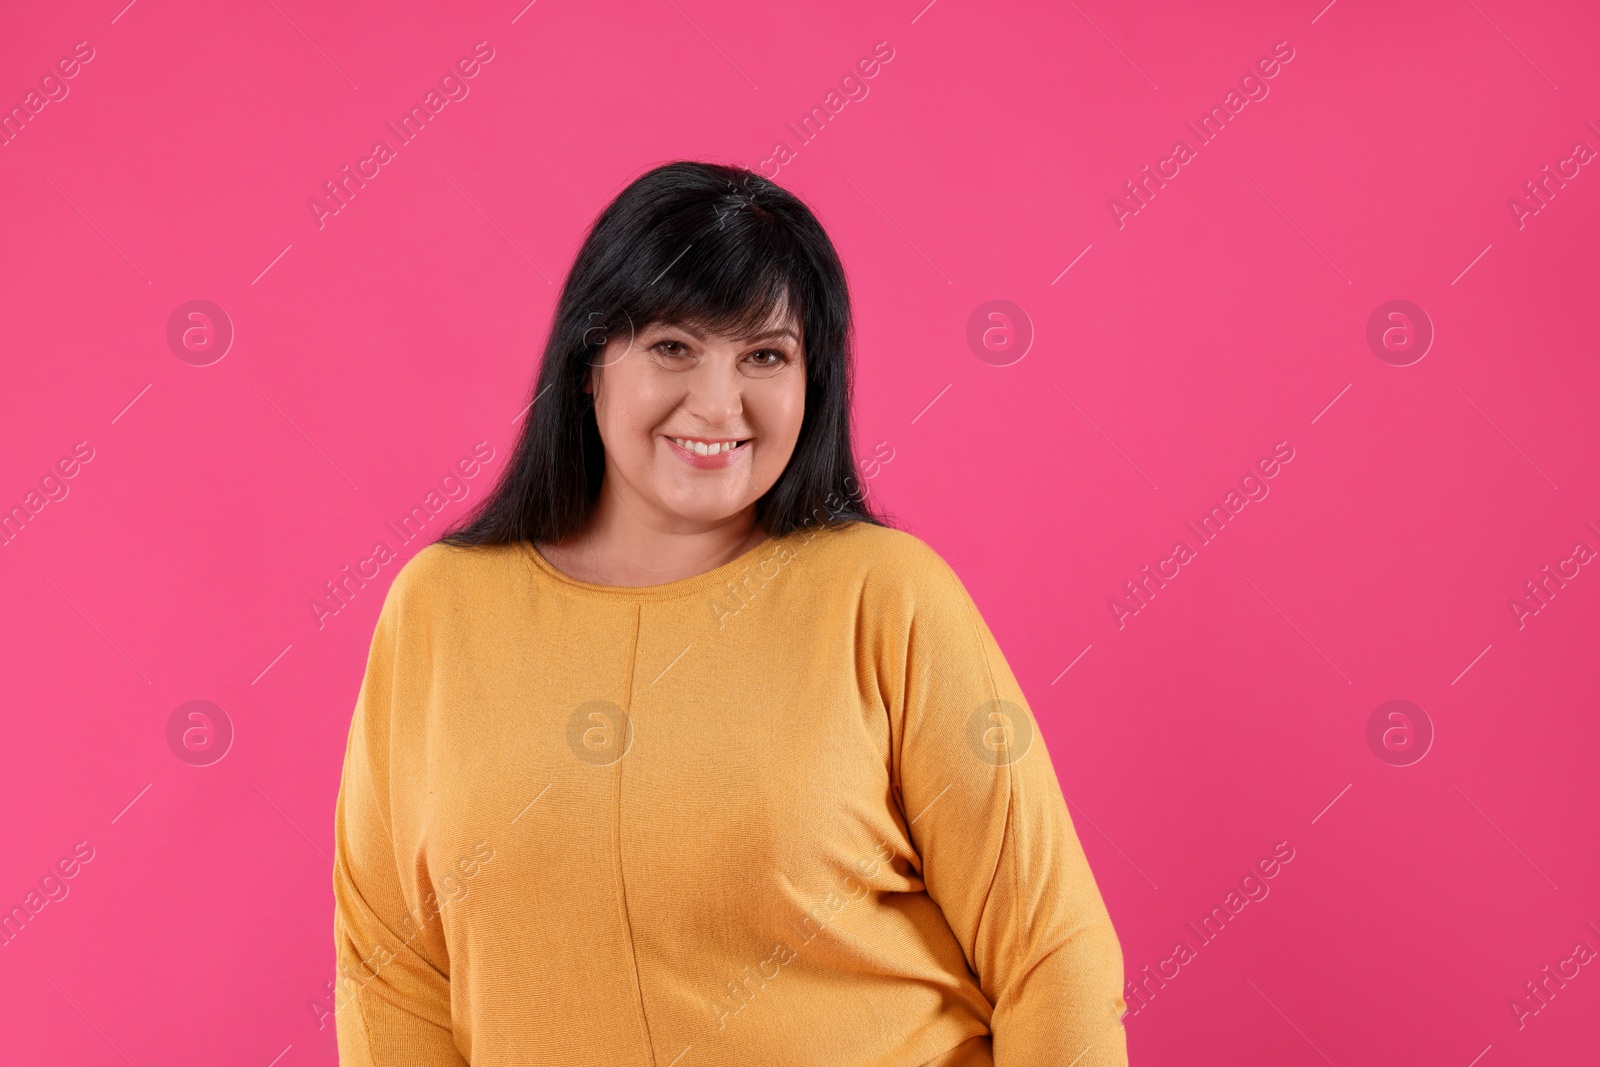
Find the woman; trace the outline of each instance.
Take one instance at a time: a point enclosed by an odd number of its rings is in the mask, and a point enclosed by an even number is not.
[[[929,546],[879,519],[855,477],[849,425],[851,316],[842,264],[817,220],[794,195],[744,169],[680,161],[640,176],[596,220],[563,287],[528,418],[497,486],[456,529],[409,560],[387,591],[353,716],[336,812],[337,1041],[343,1065],[797,1065],[917,1067],[1126,1064],[1121,950],[1021,690],[961,582]]]

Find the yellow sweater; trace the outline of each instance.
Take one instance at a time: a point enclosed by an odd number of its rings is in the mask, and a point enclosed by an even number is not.
[[[402,568],[385,596],[353,715],[335,812],[336,1037],[343,1067],[583,1067],[1048,1067],[1126,1065],[1121,948],[1072,824],[1048,753],[1017,682],[964,586],[933,549],[910,533],[863,523],[778,537],[703,575],[641,589],[592,585],[564,575],[528,546],[427,546]]]

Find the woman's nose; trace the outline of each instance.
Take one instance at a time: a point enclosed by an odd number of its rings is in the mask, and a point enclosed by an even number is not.
[[[688,394],[680,406],[712,426],[722,425],[736,418],[742,411],[743,378],[729,361],[708,360],[692,372]]]

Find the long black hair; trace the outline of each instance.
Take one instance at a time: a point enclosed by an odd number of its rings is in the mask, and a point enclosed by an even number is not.
[[[830,527],[855,522],[889,525],[868,500],[856,475],[850,433],[853,325],[846,279],[837,251],[810,209],[796,196],[748,168],[680,160],[652,169],[629,184],[595,220],[564,282],[532,392],[532,404],[508,463],[487,495],[438,539],[460,546],[560,540],[580,530],[594,508],[604,472],[604,452],[585,378],[608,339],[664,322],[739,336],[752,334],[784,308],[797,312],[802,328],[806,389],[802,424],[792,456],[776,483],[755,503],[755,520],[774,538],[803,527]]]

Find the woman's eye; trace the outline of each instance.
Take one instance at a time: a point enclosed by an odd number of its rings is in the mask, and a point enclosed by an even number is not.
[[[666,355],[672,356],[681,355],[683,346],[680,342],[668,340],[662,340],[652,347]]]
[[[777,350],[763,350],[752,354],[755,357],[767,356],[772,358],[765,360],[757,360],[757,366],[770,367],[776,366],[786,361],[786,356],[781,352]]]

